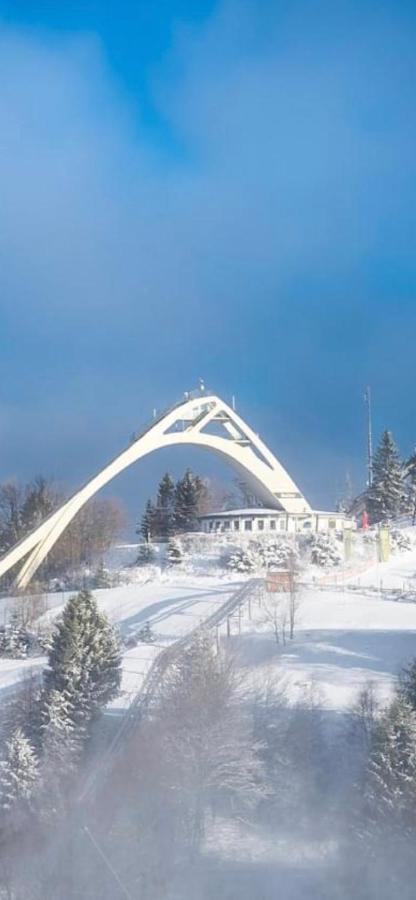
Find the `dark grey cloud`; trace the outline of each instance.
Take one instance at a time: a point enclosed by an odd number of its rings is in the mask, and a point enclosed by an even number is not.
[[[414,28],[404,12],[385,4],[381,8],[321,5],[321,20],[303,3],[283,12],[272,5],[224,2],[210,20],[192,28],[178,26],[170,53],[149,72],[147,89],[166,131],[165,147],[153,142],[140,105],[113,75],[99,37],[43,34],[4,27],[0,30],[0,196],[0,318],[2,353],[0,368],[1,477],[46,469],[71,482],[93,470],[153,408],[170,402],[202,373],[218,392],[238,393],[242,408],[310,490],[314,502],[328,502],[347,465],[359,479],[362,447],[361,389],[369,377],[373,381],[382,419],[388,414],[404,445],[413,442],[407,400],[391,403],[411,374],[409,330],[413,323],[415,276],[413,256],[414,210],[410,200],[415,178],[415,119],[411,86],[415,73],[413,48]],[[156,459],[147,469],[150,480],[167,462]]]

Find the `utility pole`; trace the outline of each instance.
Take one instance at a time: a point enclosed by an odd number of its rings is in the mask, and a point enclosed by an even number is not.
[[[364,396],[367,412],[367,483],[368,487],[371,487],[373,482],[373,451],[372,428],[372,414],[371,391],[371,387],[367,385]]]

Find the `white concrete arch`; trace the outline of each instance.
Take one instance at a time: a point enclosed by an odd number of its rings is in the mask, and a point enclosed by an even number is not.
[[[291,513],[310,512],[310,506],[286,471],[258,436],[229,406],[216,396],[199,393],[199,396],[185,395],[185,400],[174,406],[152,421],[142,433],[135,437],[131,444],[89,481],[44,522],[0,559],[0,577],[21,561],[25,560],[15,580],[15,587],[22,589],[26,587],[49,552],[69,524],[86,502],[115,477],[131,465],[155,450],[175,445],[192,445],[210,450],[229,462],[265,505]]]

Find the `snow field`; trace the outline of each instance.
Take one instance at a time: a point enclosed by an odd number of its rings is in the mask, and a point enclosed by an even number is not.
[[[113,710],[125,708],[139,689],[147,671],[159,652],[179,638],[185,635],[201,623],[237,590],[241,582],[230,579],[203,577],[195,578],[175,573],[171,574],[170,578],[144,584],[131,584],[118,587],[93,591],[100,608],[114,625],[118,626],[123,639],[134,639],[134,635],[149,621],[155,640],[152,644],[139,643],[124,652],[121,696],[110,705]],[[0,698],[11,691],[27,671],[41,672],[46,664],[46,657],[36,657],[22,660],[0,659]],[[42,617],[44,621],[52,620],[61,613],[69,596],[73,595],[74,591],[48,595],[46,599],[50,610]],[[10,607],[19,600],[7,597],[7,603]]]
[[[293,703],[300,700],[308,688],[313,685],[323,709],[342,713],[354,702],[360,689],[371,680],[381,701],[387,702],[402,666],[416,655],[416,602],[398,602],[389,594],[389,590],[416,588],[416,551],[411,551],[384,564],[376,565],[359,578],[360,584],[346,584],[332,589],[328,587],[299,587],[294,640],[277,644],[264,607],[280,595],[264,593],[260,603],[252,602],[251,621],[245,606],[241,621],[241,636],[237,635],[239,624],[236,618],[232,623],[231,645],[252,684],[258,688],[275,681]],[[287,602],[282,594],[282,603]]]

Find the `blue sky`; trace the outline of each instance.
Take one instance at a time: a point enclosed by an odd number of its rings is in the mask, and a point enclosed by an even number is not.
[[[227,398],[236,394],[239,410],[270,445],[316,506],[333,504],[349,470],[357,492],[364,480],[365,436],[363,390],[368,382],[373,388],[376,432],[390,426],[404,454],[416,443],[416,401],[413,386],[416,307],[415,216],[415,5],[403,2],[258,2],[254,0],[134,2],[0,2],[0,344],[0,478],[28,478],[41,471],[73,487],[107,461],[154,408],[168,405],[203,376],[210,388]],[[131,509],[140,506],[166,467],[179,474],[189,460],[180,451],[152,457],[113,485],[112,492],[126,498]],[[192,455],[191,463],[203,472],[222,474],[209,457]]]

